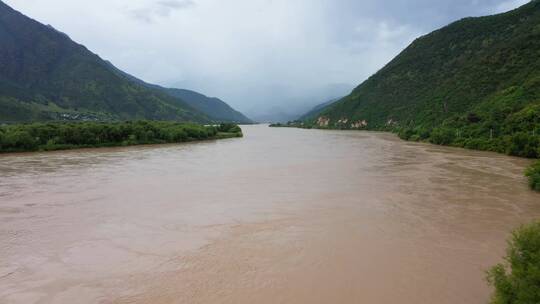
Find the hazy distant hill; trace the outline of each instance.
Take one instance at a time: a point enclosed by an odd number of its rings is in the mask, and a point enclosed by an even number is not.
[[[172,96],[180,98],[192,107],[204,113],[214,120],[219,121],[242,123],[252,123],[254,122],[240,112],[235,110],[222,100],[214,97],[208,97],[200,93],[191,90],[171,88],[164,88],[165,91]]]
[[[244,122],[240,114],[217,101],[198,103],[204,101],[201,96],[196,100],[182,100],[178,94],[166,91],[159,87],[154,88],[146,86],[118,71],[112,64],[104,60],[81,45],[74,42],[66,35],[49,26],[44,25],[21,14],[0,1],[0,122],[63,119],[148,119],[208,122],[220,120]]]
[[[293,111],[277,106],[272,106],[265,110],[257,113],[249,114],[254,120],[260,123],[274,123],[291,121],[297,119],[300,113]]]
[[[418,39],[381,70],[359,86],[348,96],[335,103],[311,120],[312,124],[334,128],[399,129],[405,138],[429,139],[433,142],[506,152],[531,157],[540,156],[538,135],[540,131],[540,1],[535,0],[511,12],[492,16],[464,19]]]

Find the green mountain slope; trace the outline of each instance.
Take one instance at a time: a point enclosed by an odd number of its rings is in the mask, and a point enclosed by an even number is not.
[[[333,99],[323,103],[316,106],[308,112],[298,118],[298,120],[302,121],[314,119],[318,117],[327,108],[339,100],[340,100],[340,98],[337,98]]]
[[[466,18],[418,39],[381,70],[359,86],[348,96],[329,107],[314,119],[310,120],[311,124],[320,127],[382,129],[399,131],[404,139],[429,140],[435,143],[490,150],[528,157],[540,157],[540,141],[538,135],[540,131],[540,1],[535,0],[518,9],[504,14],[477,18]]]
[[[0,1],[0,122],[61,119],[148,119],[204,122],[211,121],[208,117],[180,100],[161,91],[147,88],[115,73],[110,64],[81,45],[74,42],[66,35],[25,16]]]

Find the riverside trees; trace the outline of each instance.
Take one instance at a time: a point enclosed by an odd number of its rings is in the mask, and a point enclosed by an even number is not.
[[[175,143],[218,138],[241,137],[242,133],[240,128],[236,125],[203,126],[195,124],[161,121],[127,121],[123,122],[57,122],[7,125],[0,127],[0,152],[10,152],[69,149],[83,147],[121,146],[144,144]]]

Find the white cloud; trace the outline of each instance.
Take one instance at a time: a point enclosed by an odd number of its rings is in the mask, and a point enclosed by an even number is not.
[[[138,4],[136,1],[134,3],[136,7],[128,10],[131,16],[135,17],[137,19],[148,23],[153,22],[155,18],[164,17],[169,17],[174,11],[191,7],[195,5],[194,1],[188,0],[161,0],[159,1],[146,1],[147,3]]]

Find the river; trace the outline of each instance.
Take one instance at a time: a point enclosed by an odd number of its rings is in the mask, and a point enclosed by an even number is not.
[[[491,291],[485,281],[485,270],[501,261],[511,229],[540,217],[540,195],[528,190],[522,172],[530,161],[496,154],[401,141],[391,134],[371,132],[306,130],[275,128],[260,125],[243,127],[245,138],[173,145],[94,149],[40,153],[0,155],[0,303],[157,303],[487,303]]]

